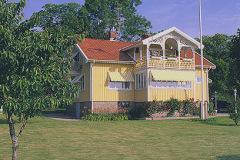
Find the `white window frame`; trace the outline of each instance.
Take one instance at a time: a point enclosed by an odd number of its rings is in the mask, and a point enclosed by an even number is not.
[[[201,84],[201,75],[200,77],[199,75],[194,77],[196,77],[196,84]],[[200,81],[198,81],[199,79]]]
[[[168,89],[183,90],[192,90],[193,88],[193,82],[191,81],[162,81],[161,80],[161,85],[157,85],[160,83],[160,81],[156,81],[151,79],[150,86],[151,89]],[[186,85],[186,87],[182,87],[182,83],[185,83]],[[175,88],[174,86],[173,86],[174,82],[176,82]],[[165,84],[163,86],[163,82],[167,84]],[[190,84],[190,87],[188,87],[188,84]],[[181,84],[179,88],[179,83]],[[168,85],[171,83],[171,86]]]
[[[109,90],[120,91],[131,91],[132,90],[132,86],[131,88],[132,85],[131,82],[126,82],[112,81],[108,81],[108,88]],[[113,88],[110,87],[110,83],[111,84],[114,83],[115,85],[115,87]],[[126,88],[125,84],[128,83],[129,83],[129,88]],[[122,87],[117,87],[118,82],[119,83],[121,83],[120,86]]]
[[[159,48],[150,48],[149,50],[150,54],[152,51],[159,51],[160,55],[162,51],[162,56],[160,57],[156,57],[154,56],[152,57],[159,58],[163,57],[163,50]]]
[[[79,92],[84,92],[85,90],[85,74],[83,74],[77,83],[78,86],[81,86],[81,90],[80,88]],[[82,79],[84,80],[81,80]]]
[[[136,73],[135,76],[135,89],[137,90],[141,89],[145,89],[147,85],[146,86],[147,79],[145,78],[147,78],[145,73],[143,72],[139,73]]]

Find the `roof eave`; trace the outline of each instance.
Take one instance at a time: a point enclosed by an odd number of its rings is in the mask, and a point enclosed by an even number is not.
[[[203,68],[208,69],[208,68],[211,69],[216,69],[216,66],[214,65],[215,66],[203,65]],[[196,68],[201,68],[201,65],[195,65]]]
[[[132,45],[130,45],[121,49],[119,50],[122,51],[126,51],[133,48],[137,47],[143,44],[144,43],[140,42]]]
[[[87,63],[88,62],[93,63],[111,63],[126,64],[135,64],[135,61],[125,61],[111,60],[102,60],[88,59]]]

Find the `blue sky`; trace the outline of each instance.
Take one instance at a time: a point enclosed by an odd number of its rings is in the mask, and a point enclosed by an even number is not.
[[[151,22],[153,27],[151,30],[153,32],[157,32],[161,30],[165,30],[174,26],[194,38],[199,37],[199,0],[142,0],[142,5],[137,7],[138,13],[146,17]],[[238,28],[240,28],[240,0],[202,0],[202,11],[203,31],[203,35],[213,35],[217,33],[221,33],[231,35],[236,34]],[[33,12],[39,11],[44,4],[49,3],[53,3],[57,4],[73,2],[83,4],[85,0],[27,0],[27,7],[24,9],[25,17],[29,18]]]

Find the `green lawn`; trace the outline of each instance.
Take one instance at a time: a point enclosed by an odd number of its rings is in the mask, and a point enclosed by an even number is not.
[[[227,117],[219,117],[204,123],[200,121],[192,120],[173,120],[151,121],[132,121],[110,122],[65,121],[59,121],[47,118],[41,117],[39,118],[30,119],[19,141],[19,159],[71,159],[172,159],[170,160],[179,159],[240,159],[240,126],[233,126],[233,121]],[[5,116],[0,113],[0,159],[10,159],[11,155],[11,143],[9,133],[8,125],[5,120]],[[21,126],[17,124],[17,129]]]

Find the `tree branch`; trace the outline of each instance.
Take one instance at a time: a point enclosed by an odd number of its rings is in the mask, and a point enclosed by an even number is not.
[[[9,128],[11,139],[13,142],[15,139],[15,130],[13,121],[12,116],[12,114],[10,113],[8,113],[8,118]]]
[[[17,137],[18,139],[20,137],[23,130],[24,129],[28,119],[28,117],[26,117],[24,122]]]

